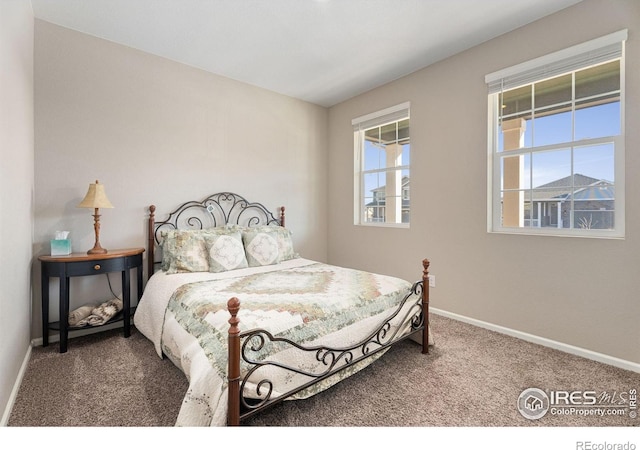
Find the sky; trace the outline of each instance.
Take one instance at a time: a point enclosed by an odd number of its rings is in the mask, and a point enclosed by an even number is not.
[[[570,147],[547,152],[524,156],[524,177],[521,184],[521,188],[529,188],[532,179],[534,188],[571,175],[572,157]],[[620,134],[620,102],[614,102],[576,111],[575,126],[576,140],[598,138]],[[573,153],[573,172],[599,179],[615,182],[614,167],[614,148],[612,144],[599,144],[595,145],[576,147]],[[529,148],[533,145],[538,146],[559,144],[571,140],[571,111],[535,119],[533,125],[531,120],[527,120],[524,138],[524,147]],[[499,144],[502,150],[502,139]],[[601,120],[604,116],[608,120]]]
[[[613,102],[576,110],[573,125],[571,111],[559,113],[527,120],[524,136],[524,148],[547,146],[555,146],[548,151],[523,154],[523,171],[520,189],[531,189],[575,174],[579,174],[616,183],[614,161],[615,151],[613,143],[603,142],[592,142],[587,145],[573,148],[569,146],[563,147],[562,143],[581,140],[600,138],[619,135],[621,131],[621,119],[620,102]],[[365,153],[364,170],[374,170],[386,167],[386,151],[365,140]],[[386,185],[385,172],[365,174],[365,204],[371,200],[373,189]],[[410,163],[410,143],[403,146],[401,164],[407,167]],[[499,153],[503,151],[502,133],[499,133]],[[479,144],[478,148],[485,152],[486,146]],[[403,170],[403,176],[410,175],[409,170]],[[576,138],[572,139],[572,127]]]

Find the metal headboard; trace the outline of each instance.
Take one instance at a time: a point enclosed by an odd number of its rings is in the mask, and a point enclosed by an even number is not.
[[[236,225],[252,227],[264,225],[276,225],[285,226],[285,207],[279,207],[280,213],[278,219],[262,203],[250,202],[240,195],[229,192],[223,192],[210,195],[201,201],[189,201],[184,203],[168,215],[166,220],[159,222],[155,222],[155,205],[149,206],[148,243],[148,278],[155,272],[155,265],[161,261],[156,261],[155,250],[160,241],[162,230],[187,229],[195,230],[227,225],[231,224]]]

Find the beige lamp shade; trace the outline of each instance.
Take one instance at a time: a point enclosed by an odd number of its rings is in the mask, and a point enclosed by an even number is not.
[[[104,189],[104,185],[100,184],[97,179],[95,184],[90,184],[89,188],[85,197],[77,207],[94,208],[94,216],[95,246],[86,253],[90,254],[103,254],[107,253],[107,250],[101,247],[99,237],[100,235],[99,208],[113,208],[113,206],[107,197]]]
[[[113,208],[113,206],[107,197],[105,191],[103,184],[99,184],[97,179],[96,182],[89,185],[89,188],[85,197],[77,207],[94,208]]]

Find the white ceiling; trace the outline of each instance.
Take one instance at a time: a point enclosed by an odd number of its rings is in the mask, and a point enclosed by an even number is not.
[[[581,0],[31,0],[36,18],[118,43],[234,79],[323,106],[330,106],[398,78],[509,31],[579,2]]]

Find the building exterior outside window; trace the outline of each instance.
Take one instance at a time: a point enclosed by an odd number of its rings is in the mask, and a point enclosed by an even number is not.
[[[624,42],[627,34],[625,30],[486,76],[489,87],[489,178],[488,231],[493,232],[566,235],[597,237],[624,237]]]
[[[354,189],[355,193],[354,204],[354,223],[362,225],[408,226],[410,221],[410,129],[409,104],[405,103],[374,113],[353,120],[354,132],[354,156],[355,166]]]

